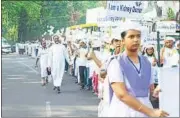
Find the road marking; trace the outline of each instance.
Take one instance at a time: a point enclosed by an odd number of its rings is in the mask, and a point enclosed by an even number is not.
[[[27,67],[37,74],[39,74],[39,72],[33,68],[26,64],[22,62],[18,62],[21,64]]]
[[[51,117],[52,116],[51,111],[50,101],[46,101],[46,117]]]

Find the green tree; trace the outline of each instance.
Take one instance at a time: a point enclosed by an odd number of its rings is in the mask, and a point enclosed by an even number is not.
[[[167,14],[168,18],[168,20],[175,20],[175,14],[173,10],[171,9],[173,8],[168,8]]]
[[[106,2],[100,1],[2,1],[2,35],[7,39],[16,41],[21,41],[32,40],[40,38],[43,33],[48,31],[49,30],[47,26],[51,26],[55,27],[53,32],[55,33],[59,29],[68,27],[73,25],[84,24],[86,21],[86,10],[92,8],[98,7],[101,6],[105,6]]]

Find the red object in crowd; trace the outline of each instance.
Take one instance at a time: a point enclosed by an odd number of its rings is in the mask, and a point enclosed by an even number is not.
[[[98,95],[98,74],[96,74],[95,70],[93,73],[92,81],[93,85],[93,89],[96,94]]]

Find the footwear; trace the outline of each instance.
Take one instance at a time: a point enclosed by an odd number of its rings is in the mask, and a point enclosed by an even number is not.
[[[83,90],[84,88],[84,86],[81,86],[80,90]]]
[[[47,78],[46,80],[46,84],[48,84],[49,83]]]
[[[58,87],[54,87],[53,90],[56,90],[57,88]]]
[[[80,90],[84,90],[83,86],[82,88],[81,86]]]
[[[45,86],[46,84],[47,83],[42,83],[42,86]]]
[[[90,87],[87,87],[86,90],[90,90]]]

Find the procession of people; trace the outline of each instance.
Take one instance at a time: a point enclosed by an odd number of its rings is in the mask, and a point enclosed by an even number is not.
[[[69,32],[62,34],[53,34],[51,40],[46,40],[45,36],[38,42],[28,43],[24,45],[24,50],[25,54],[36,58],[35,67],[38,67],[38,62],[40,61],[41,76],[42,86],[46,86],[49,82],[47,78],[51,77],[53,81],[54,91],[55,89],[59,95],[61,93],[63,88],[62,84],[64,73],[67,73],[76,78],[76,83],[80,86],[80,90],[91,90],[100,100],[98,108],[98,116],[102,117],[167,117],[169,114],[165,111],[159,109],[158,99],[160,90],[161,89],[158,85],[158,62],[160,62],[160,66],[164,68],[176,66],[179,66],[179,42],[172,37],[165,37],[163,46],[160,51],[160,61],[158,61],[158,53],[156,45],[150,44],[146,44],[142,45],[142,27],[138,23],[130,22],[126,22],[122,24],[121,30],[116,28],[112,31],[110,36],[104,32],[94,32],[93,33],[85,32],[80,28],[74,32],[70,30]],[[22,50],[22,44],[20,45],[20,54],[24,54]]]

